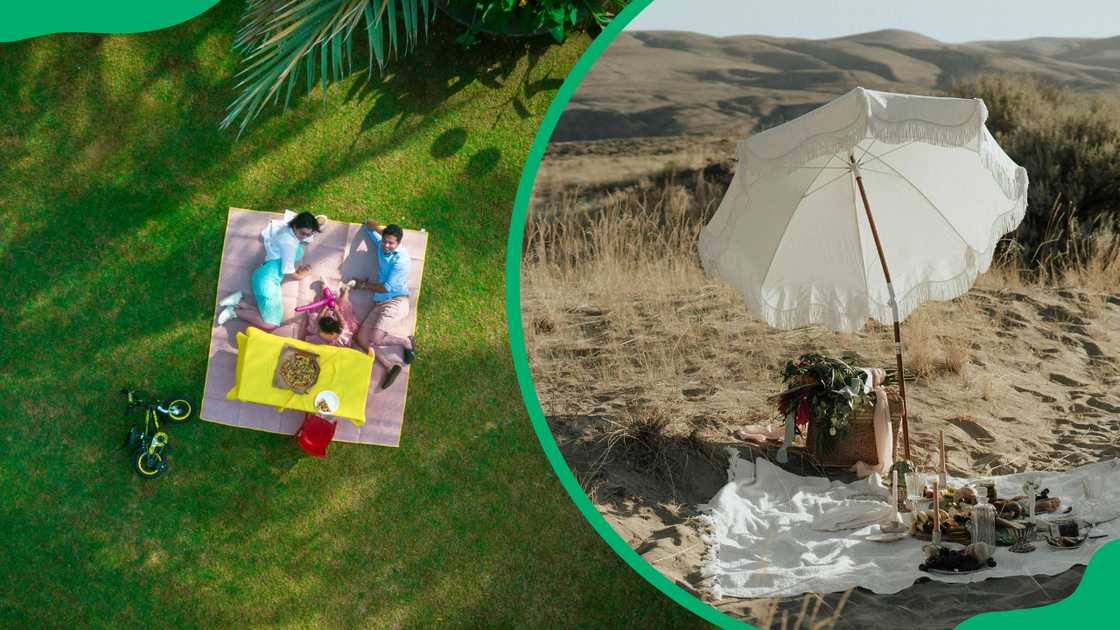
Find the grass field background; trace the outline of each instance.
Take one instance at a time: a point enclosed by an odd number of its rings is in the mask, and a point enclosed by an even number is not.
[[[327,91],[298,99],[286,114],[272,109],[239,139],[216,128],[232,95],[238,60],[231,47],[243,2],[224,2],[202,16],[172,29],[132,36],[56,35],[0,47],[0,280],[6,289],[0,317],[0,604],[0,626],[118,626],[149,618],[167,626],[382,626],[689,625],[699,622],[632,572],[585,523],[550,470],[524,412],[509,353],[503,302],[504,247],[517,180],[538,123],[569,68],[588,44],[586,35],[553,47],[546,41],[497,40],[463,52],[446,20],[438,22],[428,45],[367,83],[364,69]],[[308,458],[286,437],[202,423],[171,427],[173,466],[164,478],[144,482],[133,473],[121,444],[130,424],[117,391],[128,383],[162,394],[201,396],[226,209],[232,205],[262,210],[303,209],[354,222],[370,216],[431,232],[415,365],[400,449],[336,444],[325,462]]]

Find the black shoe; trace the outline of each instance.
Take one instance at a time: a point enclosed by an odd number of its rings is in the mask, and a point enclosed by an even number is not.
[[[393,384],[400,373],[401,373],[402,369],[400,365],[396,364],[387,372],[381,383],[382,389],[388,389]]]
[[[409,335],[408,339],[413,347],[410,349],[407,348],[403,349],[403,360],[405,364],[411,364],[415,357],[415,342],[413,337]]]

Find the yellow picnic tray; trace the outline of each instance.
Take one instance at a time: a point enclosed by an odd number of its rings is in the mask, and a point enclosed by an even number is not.
[[[310,343],[292,338],[278,336],[250,326],[247,333],[237,333],[238,351],[234,386],[227,394],[228,399],[276,406],[278,410],[295,409],[312,413],[319,413],[314,404],[315,398],[320,392],[328,390],[335,392],[339,398],[339,408],[331,415],[348,419],[359,426],[365,423],[365,409],[373,365],[373,357],[354,349]],[[305,393],[301,394],[288,389],[276,387],[273,383],[281,353],[285,346],[290,346],[319,355],[320,369],[318,381]]]

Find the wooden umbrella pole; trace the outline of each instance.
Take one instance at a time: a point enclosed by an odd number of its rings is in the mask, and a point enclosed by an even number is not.
[[[849,155],[849,159],[862,200],[884,274],[888,290],[894,323],[893,322],[899,390],[902,403],[902,425],[905,459],[909,461],[911,457],[908,429],[908,419],[903,365],[899,313],[890,274],[862,180],[862,176],[857,163],[853,155]]]

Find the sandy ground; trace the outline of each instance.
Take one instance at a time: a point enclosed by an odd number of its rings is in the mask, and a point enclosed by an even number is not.
[[[563,454],[599,510],[631,546],[673,581],[704,598],[700,508],[726,481],[726,446],[742,449],[744,456],[760,453],[735,436],[738,432],[763,429],[778,416],[766,398],[781,389],[776,373],[786,361],[810,350],[842,357],[861,365],[892,367],[894,354],[888,327],[873,325],[858,334],[839,334],[815,326],[782,333],[750,318],[739,296],[696,271],[664,287],[643,276],[614,284],[611,291],[528,282],[523,299],[528,349],[538,395]],[[926,304],[903,325],[908,364],[918,376],[908,384],[911,446],[918,464],[931,464],[939,430],[945,433],[951,475],[1003,474],[1025,470],[1062,470],[1120,455],[1120,292],[1027,285],[994,272],[982,277],[968,295],[951,302]],[[972,586],[920,583],[892,597],[855,590],[844,603],[835,627],[864,627],[890,618],[917,628],[947,628],[979,612],[1041,605],[1064,598],[1078,585],[1083,567],[1053,577],[996,579]],[[725,599],[715,603],[720,609],[759,623],[801,613],[804,597],[780,601]],[[843,594],[826,594],[809,602],[818,620],[834,613]],[[583,167],[595,172],[594,160],[585,156]],[[953,606],[931,606],[949,595]]]
[[[1120,455],[1120,379],[1115,358],[1120,356],[1120,295],[1103,296],[1080,291],[1031,288],[999,291],[976,289],[970,297],[978,308],[952,303],[930,305],[937,315],[951,320],[977,346],[963,376],[943,371],[910,383],[911,435],[916,460],[930,462],[940,430],[945,430],[950,474],[1003,474],[1027,469],[1060,470]],[[725,483],[726,458],[721,447],[735,446],[747,457],[759,453],[734,437],[736,430],[764,428],[750,419],[771,414],[763,398],[779,388],[767,378],[748,383],[734,377],[732,364],[724,377],[688,379],[670,391],[661,384],[561,381],[543,373],[535,377],[547,414],[560,409],[565,415],[550,415],[550,424],[567,460],[602,513],[628,543],[669,578],[699,595],[705,594],[699,569],[704,552],[699,508]],[[883,613],[911,615],[906,624],[921,627],[948,627],[978,612],[1034,606],[1062,599],[1076,588],[1082,568],[1051,578],[998,579],[971,586],[920,584],[892,597],[856,591],[846,602],[839,627],[880,620]],[[667,467],[652,471],[642,444],[616,448],[614,456],[603,457],[612,420],[631,400],[642,399],[677,408],[686,421],[674,420]],[[874,334],[852,335],[843,343],[827,330],[778,332],[738,316],[742,343],[750,336],[774,348],[775,356],[794,356],[808,346],[820,350],[880,345]],[[726,599],[718,607],[757,620],[772,602]],[[925,603],[949,593],[960,603],[951,613],[929,620]],[[780,609],[795,614],[801,605],[801,597],[782,602]],[[728,356],[749,351],[749,345],[724,349]],[[823,598],[835,607],[839,593]],[[815,473],[807,464],[802,472]]]

